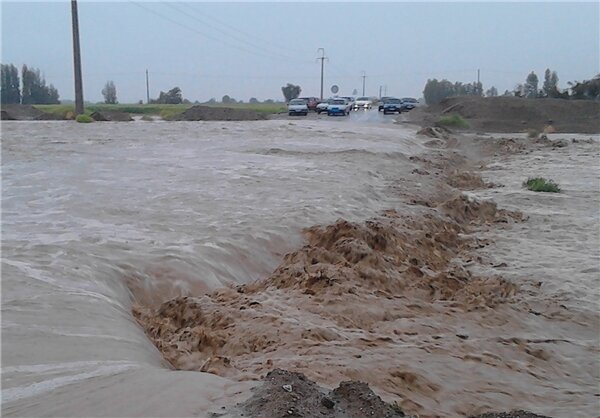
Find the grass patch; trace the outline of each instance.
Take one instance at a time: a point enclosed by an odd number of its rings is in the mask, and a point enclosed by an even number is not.
[[[531,139],[535,139],[539,137],[540,132],[538,130],[534,129],[528,129],[527,132],[527,137]]]
[[[151,115],[160,116],[167,119],[176,114],[181,113],[193,106],[193,104],[126,104],[117,104],[113,105],[105,104],[89,104],[85,106],[85,114],[89,115],[94,112],[106,110],[113,111],[117,111],[140,115]],[[214,103],[212,104],[200,104],[201,106],[218,107],[224,107],[236,109],[246,109],[255,111],[259,113],[270,114],[285,112],[287,109],[284,103],[238,103],[230,104]],[[74,104],[59,104],[55,105],[35,105],[34,107],[44,112],[58,115],[64,119],[69,112],[74,113],[75,109]]]
[[[141,117],[142,122],[143,121],[154,121],[154,118],[152,116],[145,114]]]
[[[445,116],[438,119],[435,125],[442,126],[447,126],[461,128],[468,128],[469,125],[460,115],[454,114],[453,115]]]
[[[90,123],[94,122],[94,118],[93,120],[89,115],[82,114],[77,116],[75,120],[79,123]]]
[[[557,193],[561,192],[560,186],[553,181],[554,180],[550,180],[540,177],[534,178],[528,178],[528,180],[523,183],[523,186],[532,191],[539,192],[546,192]]]

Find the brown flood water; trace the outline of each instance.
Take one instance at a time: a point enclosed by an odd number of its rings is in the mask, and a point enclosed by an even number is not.
[[[3,123],[3,414],[13,416],[50,414],[64,416],[203,416],[247,397],[254,380],[276,367],[302,372],[327,387],[349,379],[364,380],[387,401],[397,401],[407,413],[425,416],[456,416],[518,408],[557,417],[596,416],[598,403],[598,215],[599,199],[598,138],[561,147],[497,140],[432,141],[403,126],[355,121],[268,121],[246,123],[98,124],[90,129],[66,123]],[[544,196],[523,190],[520,184],[528,175],[550,175],[564,187],[561,195]],[[131,315],[131,308],[170,365],[189,372],[171,370]],[[132,307],[128,286],[136,301]]]

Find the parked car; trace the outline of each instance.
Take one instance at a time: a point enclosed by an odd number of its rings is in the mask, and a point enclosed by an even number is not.
[[[365,110],[370,110],[372,107],[373,102],[372,101],[369,97],[358,97],[354,103],[353,108],[356,111],[360,109]]]
[[[324,100],[319,102],[316,107],[316,112],[319,114],[323,113],[321,112],[326,112],[329,104],[332,99],[326,99]]]
[[[305,100],[307,104],[309,110],[316,111],[317,104],[319,103],[319,99],[315,97],[300,97],[299,99]]]
[[[350,114],[351,106],[348,101],[344,98],[335,98],[330,101],[327,108],[327,112],[328,116],[339,115],[346,116]]]
[[[384,96],[383,98],[382,96],[379,102],[378,111],[383,111],[384,104],[388,99],[392,99],[393,97]]]
[[[306,101],[302,99],[292,99],[288,104],[288,113],[290,116],[297,115],[307,116],[309,110]]]
[[[403,108],[403,110],[407,110],[408,111],[413,109],[418,106],[418,102],[417,99],[411,98],[402,98]]]
[[[388,98],[384,103],[383,108],[383,112],[384,114],[395,113],[401,113],[403,108],[403,103],[401,99],[393,98]]]

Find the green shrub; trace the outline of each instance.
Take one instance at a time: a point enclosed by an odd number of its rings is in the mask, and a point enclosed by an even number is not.
[[[540,133],[538,130],[534,129],[529,129],[528,128],[527,133],[528,138],[533,139],[534,139],[538,138]]]
[[[561,190],[558,184],[557,184],[552,180],[548,180],[544,178],[540,177],[534,178],[528,178],[528,180],[523,183],[523,186],[532,191],[539,192],[544,192],[559,193]]]
[[[78,114],[75,120],[80,123],[90,123],[94,122],[94,119],[87,115],[81,114],[79,116]]]
[[[154,121],[154,118],[152,116],[145,114],[141,117],[142,122],[143,121]]]
[[[460,128],[468,128],[469,124],[459,115],[455,114],[451,115],[442,117],[437,121],[436,125],[441,126],[450,126]]]

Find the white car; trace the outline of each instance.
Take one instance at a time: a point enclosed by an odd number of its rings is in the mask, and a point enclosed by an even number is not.
[[[328,116],[340,115],[345,116],[349,115],[351,110],[351,106],[349,102],[344,98],[337,97],[339,98],[330,99],[332,100],[328,103],[327,112]]]
[[[329,99],[321,101],[317,104],[315,111],[319,114],[323,113],[321,112],[326,112],[329,104],[332,99]]]
[[[369,97],[358,97],[354,103],[353,109],[356,111],[360,109],[365,110],[369,110],[372,108],[373,102]]]
[[[308,113],[308,106],[306,101],[302,99],[292,99],[288,104],[288,114],[291,116],[295,115],[299,115],[306,116]]]

